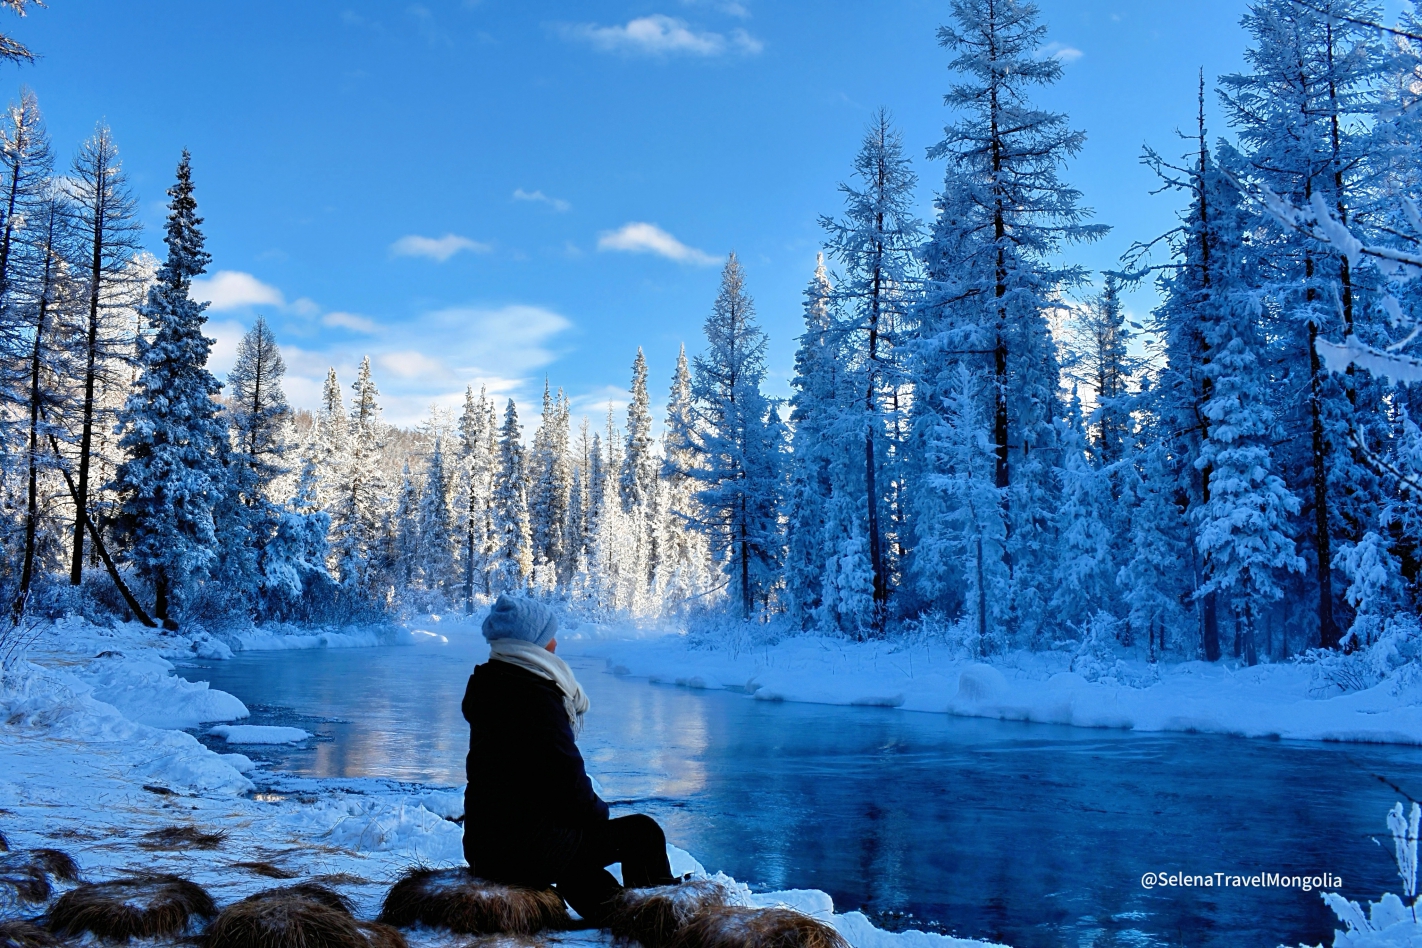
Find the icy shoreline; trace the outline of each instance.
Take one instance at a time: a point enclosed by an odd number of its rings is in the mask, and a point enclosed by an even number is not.
[[[1022,653],[1006,656],[990,665],[954,658],[942,647],[795,636],[771,645],[720,643],[714,649],[697,647],[690,636],[618,626],[583,624],[560,633],[560,653],[603,660],[611,673],[689,687],[738,691],[762,700],[884,707],[1025,722],[1146,731],[1196,732],[1284,739],[1422,745],[1422,686],[1386,681],[1367,690],[1325,695],[1310,666],[1299,664],[1264,664],[1250,668],[1200,662],[1153,665],[1123,662],[1085,674],[1069,669],[1070,656],[1059,653]]]
[[[267,772],[240,753],[218,754],[181,729],[246,719],[248,710],[235,696],[175,677],[172,659],[231,657],[229,643],[202,632],[163,635],[133,624],[109,629],[74,619],[56,623],[32,657],[0,678],[0,828],[14,850],[53,846],[73,854],[89,882],[137,869],[176,873],[206,886],[221,905],[276,884],[273,877],[325,880],[353,898],[362,917],[375,917],[386,889],[407,867],[462,864],[462,790],[402,784],[391,780],[314,780]],[[891,933],[874,928],[861,912],[835,914],[828,894],[813,890],[756,893],[718,873],[741,903],[756,905],[784,904],[831,921],[855,948],[967,948],[988,943],[914,931]],[[289,636],[268,631],[239,636],[231,643],[242,650],[393,644],[389,633],[324,633]],[[168,842],[161,832],[177,826],[220,835],[211,847]],[[610,935],[584,931],[550,935],[551,944],[611,946]],[[410,937],[414,948],[451,948],[467,939],[419,929]],[[689,854],[669,847],[676,871],[706,872]],[[0,918],[39,912],[43,906],[0,906]],[[247,735],[245,725],[221,731]]]

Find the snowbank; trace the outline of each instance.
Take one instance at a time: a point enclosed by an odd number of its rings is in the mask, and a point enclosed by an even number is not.
[[[131,720],[157,727],[191,728],[209,722],[235,720],[248,717],[250,712],[239,699],[227,693],[210,688],[207,682],[191,682],[171,674],[174,667],[172,663],[156,655],[129,657],[121,653],[106,653],[75,672],[77,676],[91,687],[96,698],[114,706]]]
[[[1422,744],[1422,690],[1389,681],[1363,691],[1320,698],[1312,668],[1299,664],[1260,665],[1253,668],[1198,662],[1164,665],[1119,663],[1114,675],[1090,678],[1069,669],[1070,655],[1018,653],[990,665],[952,658],[944,647],[859,643],[813,636],[790,637],[773,644],[739,648],[697,649],[684,633],[649,634],[646,630],[585,626],[559,635],[562,654],[601,658],[610,672],[689,687],[733,690],[763,700],[888,707],[1007,720],[1153,731],[1195,731],[1255,737],[1384,743]]]

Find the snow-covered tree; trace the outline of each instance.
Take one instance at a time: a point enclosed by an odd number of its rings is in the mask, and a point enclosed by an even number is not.
[[[454,569],[453,554],[454,543],[451,528],[451,519],[447,499],[447,478],[444,461],[442,440],[437,438],[427,466],[423,488],[420,494],[418,513],[418,571],[425,589],[441,592],[452,579]]]
[[[236,361],[228,376],[229,415],[241,494],[245,502],[254,506],[260,499],[267,498],[273,481],[288,470],[285,458],[289,448],[284,438],[284,424],[290,412],[282,387],[285,366],[273,333],[263,317],[258,314],[253,325],[238,343]]]
[[[982,655],[1001,650],[1007,639],[1011,603],[1009,574],[1006,556],[1008,528],[1003,489],[996,484],[997,456],[982,390],[992,383],[960,361],[916,413],[915,435],[921,446],[923,465],[913,497],[919,537],[913,565],[916,582],[925,598],[951,614],[961,610],[969,621]]]
[[[131,359],[132,335],[116,332],[116,326],[134,307],[140,290],[139,274],[133,265],[138,250],[141,225],[137,215],[137,203],[128,186],[110,129],[101,122],[74,160],[69,184],[82,256],[87,298],[80,329],[78,381],[82,389],[75,421],[79,434],[76,453],[75,519],[72,532],[70,582],[76,586],[82,581],[85,542],[94,490],[90,481],[99,448],[96,442],[112,417],[103,398],[105,385],[114,382],[113,369]]]
[[[225,448],[227,434],[219,418],[220,407],[214,398],[221,387],[206,367],[212,341],[203,335],[206,305],[190,299],[191,280],[204,272],[209,261],[194,198],[189,155],[185,150],[178,166],[176,183],[167,191],[170,199],[165,238],[168,254],[141,312],[152,334],[141,342],[138,383],[119,417],[120,446],[127,456],[118,470],[114,487],[123,498],[122,519],[129,541],[129,557],[153,586],[155,618],[169,620],[170,600],[183,594],[189,582],[205,575],[214,558],[213,509],[226,485],[219,451]]]
[[[950,387],[962,388],[958,364],[989,375],[993,384],[979,387],[991,425],[995,486],[1001,491],[1009,526],[1003,561],[1012,578],[1008,592],[1020,634],[1031,640],[1044,620],[1051,576],[1053,468],[1057,454],[1058,362],[1047,318],[1064,291],[1085,281],[1082,268],[1059,262],[1058,252],[1064,245],[1101,236],[1105,227],[1089,224],[1078,192],[1060,180],[1059,168],[1083,146],[1084,134],[1070,129],[1065,116],[1038,108],[1030,99],[1032,88],[1053,83],[1063,74],[1060,60],[1040,54],[1046,33],[1034,4],[1012,0],[954,0],[952,24],[939,29],[940,43],[956,55],[951,66],[961,77],[945,98],[958,115],[929,155],[947,162],[944,186],[936,202],[938,216],[924,250],[927,282],[920,318],[915,398],[928,404],[943,404]],[[934,589],[943,589],[944,578],[920,568],[917,573]],[[919,544],[936,542],[921,524],[915,537]]]
[[[1281,0],[1254,0],[1241,22],[1252,41],[1245,53],[1247,71],[1221,77],[1222,98],[1242,156],[1233,173],[1301,208],[1323,201],[1344,226],[1360,225],[1370,217],[1374,182],[1386,153],[1377,143],[1380,84],[1387,59],[1381,33],[1364,25],[1379,18],[1376,6],[1368,0],[1324,0],[1310,5]],[[1338,249],[1320,245],[1266,215],[1254,218],[1250,245],[1257,258],[1257,280],[1266,295],[1261,320],[1269,324],[1270,347],[1255,354],[1267,363],[1280,362],[1276,375],[1309,380],[1307,398],[1286,398],[1280,420],[1290,429],[1309,433],[1278,451],[1277,472],[1296,488],[1304,505],[1297,529],[1314,571],[1317,634],[1324,647],[1337,647],[1341,630],[1335,614],[1341,601],[1331,567],[1336,545],[1356,540],[1377,515],[1375,477],[1347,447],[1349,427],[1381,428],[1381,395],[1370,377],[1351,368],[1340,377],[1329,376],[1316,353],[1319,339],[1376,338],[1377,312],[1369,302],[1377,297]]]
[[[498,441],[498,468],[494,480],[493,503],[492,549],[489,567],[489,583],[491,593],[522,590],[533,572],[533,555],[526,496],[524,452],[516,406],[513,399],[509,399]]]
[[[804,327],[796,354],[790,420],[794,431],[787,502],[787,550],[784,575],[788,610],[805,629],[815,622],[823,601],[827,554],[826,529],[830,522],[827,507],[834,492],[830,469],[841,446],[835,439],[841,436],[842,406],[846,384],[839,351],[840,336],[831,317],[831,285],[822,254],[817,254],[815,272],[805,292]]]
[[[332,508],[333,550],[336,573],[342,585],[357,594],[374,595],[381,570],[387,566],[386,542],[390,532],[386,519],[386,484],[381,469],[384,440],[377,389],[372,377],[369,357],[364,357],[353,387],[355,396],[345,438],[345,462],[340,466],[343,477]]]
[[[885,525],[888,491],[897,480],[906,405],[899,397],[907,381],[902,344],[918,291],[918,253],[923,227],[912,211],[917,180],[889,115],[883,108],[875,114],[854,162],[855,181],[839,186],[846,199],[843,219],[822,218],[829,253],[842,269],[832,290],[837,324],[832,330],[846,363],[838,385],[858,391],[857,404],[846,398],[837,410],[845,423],[861,430],[862,473],[852,488],[848,482],[835,485],[846,515],[858,518],[852,532],[864,533],[857,544],[864,548],[872,597],[870,625],[882,629],[896,564],[892,562],[890,537],[896,532]],[[851,559],[839,557],[840,569],[848,568]],[[846,417],[857,408],[858,418]]]
[[[496,441],[497,427],[493,404],[482,387],[476,401],[472,386],[467,389],[463,412],[460,419],[460,463],[457,494],[458,503],[455,529],[458,537],[458,552],[465,608],[472,613],[476,589],[488,594],[486,567],[491,550],[494,482],[497,447]]]
[[[734,598],[744,618],[750,618],[757,600],[766,602],[775,584],[784,549],[779,510],[783,493],[783,431],[776,408],[759,390],[765,375],[765,335],[756,322],[752,300],[746,292],[744,274],[736,255],[731,253],[723,270],[721,288],[704,326],[709,348],[693,362],[692,397],[697,420],[690,433],[694,463],[687,473],[701,485],[695,496],[701,514],[696,526],[706,534],[715,558],[724,564]]]

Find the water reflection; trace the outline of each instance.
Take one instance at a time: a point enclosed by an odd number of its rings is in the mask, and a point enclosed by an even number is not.
[[[767,703],[725,692],[703,692],[612,677],[595,662],[573,661],[594,706],[580,743],[608,798],[657,815],[672,838],[711,866],[766,888],[813,887],[828,890],[842,908],[864,907],[885,924],[903,922],[1018,945],[1272,945],[1327,941],[1335,922],[1316,894],[1284,889],[1141,889],[1143,871],[1335,873],[1350,898],[1372,898],[1397,884],[1389,849],[1372,843],[1396,794],[1374,776],[1383,775],[1420,797],[1422,788],[1409,782],[1422,762],[1422,749],[1254,741],[1204,735],[1150,735],[971,720],[879,709]],[[467,732],[458,707],[470,668],[487,655],[482,640],[452,635],[446,645],[248,655],[187,672],[258,706],[255,723],[299,723],[325,738],[309,747],[265,752],[284,770],[316,776],[377,776],[444,784],[461,784]]]

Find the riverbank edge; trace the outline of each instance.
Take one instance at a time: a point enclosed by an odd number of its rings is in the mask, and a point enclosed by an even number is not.
[[[792,636],[768,643],[717,642],[712,648],[685,633],[654,630],[631,625],[582,623],[559,634],[560,653],[603,661],[609,673],[692,688],[721,689],[748,694],[759,700],[881,707],[1012,721],[1157,732],[1195,732],[1272,739],[1422,745],[1422,684],[1391,679],[1368,689],[1341,694],[1318,679],[1316,668],[1302,663],[1262,664],[1251,668],[1226,662],[1158,664],[1118,661],[1111,668],[1073,669],[1071,654],[1014,652],[987,663],[956,657],[933,643],[860,642],[810,635]]]

